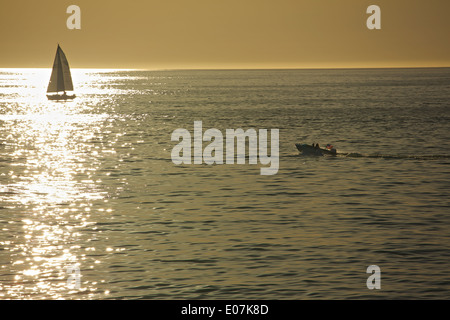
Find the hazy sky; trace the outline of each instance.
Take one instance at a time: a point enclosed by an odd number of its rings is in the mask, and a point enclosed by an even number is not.
[[[58,41],[66,53],[71,67],[88,68],[144,68],[155,69],[178,68],[258,68],[357,67],[450,66],[450,0],[210,0],[70,0],[8,1],[2,0],[0,7],[0,67],[51,67]],[[374,3],[381,8],[381,30],[369,30],[366,26],[366,8]],[[66,26],[67,15],[66,10],[71,3],[81,7],[81,30],[69,30]]]

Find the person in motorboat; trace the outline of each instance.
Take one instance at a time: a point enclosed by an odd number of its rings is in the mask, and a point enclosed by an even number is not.
[[[326,149],[331,152],[335,154],[337,153],[337,150],[332,146],[334,145],[328,144],[327,143]]]

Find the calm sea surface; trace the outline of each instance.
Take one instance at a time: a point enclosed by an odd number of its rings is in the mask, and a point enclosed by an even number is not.
[[[77,98],[71,102],[50,102],[44,97],[51,70],[43,69],[0,69],[0,299],[357,299],[361,298],[412,299],[450,299],[450,69],[157,71],[73,70],[72,74]],[[203,121],[203,129],[216,128],[225,133],[225,129],[280,129],[280,169],[276,175],[260,176],[260,165],[173,165],[171,133],[179,127],[192,131],[195,120]],[[334,158],[300,156],[294,143],[333,143],[342,154]],[[366,285],[368,265],[378,265],[381,270],[381,290],[369,290]],[[80,279],[80,289],[69,286],[68,279]],[[79,270],[79,274],[68,274],[68,269]]]

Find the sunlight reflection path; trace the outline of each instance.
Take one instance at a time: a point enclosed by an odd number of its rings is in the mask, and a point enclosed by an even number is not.
[[[55,102],[47,101],[45,94],[49,70],[42,70],[2,73],[0,79],[0,224],[2,228],[0,263],[0,297],[27,298],[65,298],[71,294],[96,291],[96,282],[82,280],[80,290],[69,291],[66,284],[67,275],[66,268],[71,265],[79,267],[93,259],[88,254],[96,248],[78,245],[95,239],[96,225],[91,216],[95,201],[107,202],[108,194],[102,187],[102,180],[97,172],[105,155],[114,154],[113,142],[103,143],[102,136],[104,128],[108,123],[109,114],[92,112],[99,99],[94,96],[90,100],[81,98],[68,102]],[[89,87],[89,82],[95,81],[95,77],[82,72],[74,72],[74,81],[80,96],[86,91],[96,91]]]

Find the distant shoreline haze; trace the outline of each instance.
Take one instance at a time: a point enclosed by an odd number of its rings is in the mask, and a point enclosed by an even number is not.
[[[219,67],[201,68],[175,68],[130,68],[122,67],[118,68],[108,67],[71,67],[71,70],[83,70],[112,71],[175,71],[179,70],[190,71],[188,70],[197,71],[234,71],[232,70],[241,71],[246,71],[271,70],[275,71],[280,70],[361,70],[368,69],[366,70],[381,69],[429,69],[450,68],[450,65],[445,65],[441,66],[401,66],[393,67],[395,66],[375,67],[264,67],[244,68],[246,67],[238,68],[223,68]],[[36,69],[50,69],[53,67],[49,66],[50,67],[0,67],[0,70],[18,70],[25,69],[23,70]]]

